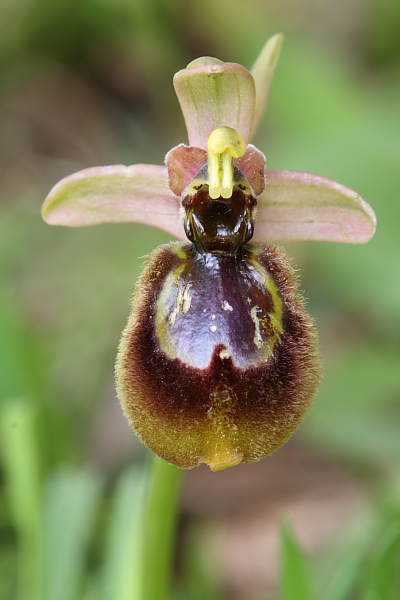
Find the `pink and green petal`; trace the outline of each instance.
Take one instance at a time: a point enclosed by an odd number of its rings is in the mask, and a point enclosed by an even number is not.
[[[203,149],[183,144],[180,144],[169,151],[165,158],[165,162],[168,172],[168,181],[171,191],[180,197],[183,191],[195,177],[198,172],[204,165],[207,161],[207,152]]]
[[[168,175],[169,187],[174,194],[180,196],[184,190],[207,161],[207,153],[205,150],[183,144],[180,144],[169,151],[166,156],[165,161],[168,171]],[[265,184],[265,177],[264,173],[265,163],[265,155],[251,144],[246,147],[246,153],[241,157],[234,159],[234,163],[243,174],[249,182],[254,192],[258,196],[264,190]]]
[[[267,41],[251,69],[251,73],[254,79],[256,91],[256,99],[253,122],[251,132],[251,138],[255,133],[267,104],[271,84],[274,73],[279,57],[282,45],[284,39],[282,34],[276,34]]]
[[[258,199],[258,210],[255,228],[254,240],[266,242],[325,241],[331,242],[360,243],[368,242],[373,236],[376,228],[376,219],[373,210],[356,192],[329,179],[312,174],[299,172],[266,170],[266,188]]]
[[[174,85],[182,110],[188,133],[189,145],[205,149],[211,132],[221,126],[228,126],[239,132],[247,144],[250,138],[255,104],[255,86],[253,78],[249,71],[240,65],[233,63],[224,63],[218,60],[206,57],[194,61],[174,76]]]
[[[265,164],[266,160],[264,154],[250,143],[246,148],[246,153],[241,157],[234,159],[234,163],[237,167],[244,175],[249,182],[256,196],[259,196],[265,188]]]
[[[65,178],[55,185],[48,195],[42,208],[42,216],[48,224],[75,227],[111,223],[140,223],[150,225],[163,230],[180,239],[185,239],[179,216],[179,200],[168,188],[167,167],[139,164],[131,166],[117,165],[85,169]]]

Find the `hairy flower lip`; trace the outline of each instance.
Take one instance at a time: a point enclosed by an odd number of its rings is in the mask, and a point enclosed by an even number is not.
[[[248,246],[238,256],[198,255],[192,244],[173,243],[156,248],[148,258],[132,298],[132,311],[121,339],[116,366],[118,396],[127,419],[141,440],[156,454],[181,468],[193,468],[204,462],[213,470],[256,461],[275,451],[288,439],[304,418],[321,378],[317,339],[314,321],[306,312],[295,273],[284,252],[276,246]],[[210,353],[202,354],[203,343]],[[192,277],[196,271],[201,277]]]

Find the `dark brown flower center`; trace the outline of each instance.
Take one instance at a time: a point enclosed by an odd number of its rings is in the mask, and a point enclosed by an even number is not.
[[[239,170],[235,168],[235,175],[232,195],[228,198],[222,198],[212,199],[209,194],[209,187],[207,179],[207,165],[205,165],[184,192],[182,200],[182,206],[184,213],[184,227],[186,235],[200,253],[221,253],[234,255],[252,238],[254,227],[254,211],[256,204],[256,200],[247,181]]]

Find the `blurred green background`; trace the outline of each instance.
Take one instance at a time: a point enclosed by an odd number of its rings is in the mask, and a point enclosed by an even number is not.
[[[266,154],[268,168],[313,171],[357,190],[375,209],[379,223],[375,238],[365,247],[315,243],[287,247],[302,275],[303,288],[319,327],[325,378],[305,424],[285,448],[260,463],[213,474],[203,467],[186,474],[177,552],[174,598],[197,599],[386,599],[400,598],[400,409],[400,270],[399,266],[400,106],[400,3],[396,0],[69,0],[1,0],[0,13],[0,600],[131,600],[135,595],[136,535],[146,452],[126,426],[114,394],[113,367],[119,336],[128,316],[130,296],[145,255],[169,238],[159,231],[137,225],[112,225],[78,229],[48,227],[40,219],[40,205],[55,181],[81,168],[104,164],[147,162],[161,165],[169,148],[188,139],[172,85],[172,75],[197,56],[210,55],[250,67],[268,36],[283,32],[286,38],[266,114],[254,143]],[[283,535],[284,558],[279,562],[278,520],[283,516],[289,520],[303,550],[311,593],[296,596],[284,583],[292,550],[289,533]]]

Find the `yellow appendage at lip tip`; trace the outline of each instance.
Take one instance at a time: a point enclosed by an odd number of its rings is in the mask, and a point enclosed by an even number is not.
[[[235,451],[231,452],[225,452],[217,453],[214,457],[213,455],[213,460],[205,460],[211,470],[215,472],[219,471],[224,470],[233,466],[237,466],[238,464],[242,463],[243,459],[243,454]]]
[[[220,197],[227,199],[232,196],[234,177],[233,158],[237,158],[243,156],[246,151],[246,145],[242,136],[233,128],[223,126],[216,129],[210,134],[207,145],[208,157],[209,194],[212,199],[216,199]]]

